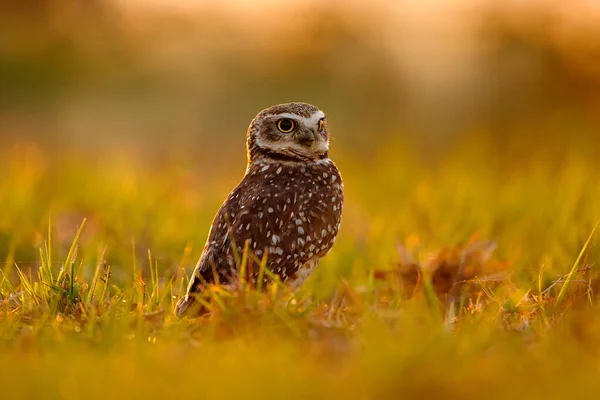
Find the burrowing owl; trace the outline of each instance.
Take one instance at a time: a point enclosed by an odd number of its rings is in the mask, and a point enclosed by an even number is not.
[[[181,316],[191,309],[195,309],[195,293],[201,292],[207,283],[215,283],[216,278],[222,285],[238,280],[237,267],[245,242],[249,242],[249,261],[254,263],[253,268],[247,268],[251,274],[248,279],[255,283],[259,272],[259,262],[267,251],[267,268],[295,289],[306,279],[332,247],[340,225],[343,201],[343,186],[341,176],[336,166],[329,157],[329,133],[324,113],[312,105],[304,103],[288,103],[273,106],[262,111],[253,119],[247,131],[247,168],[243,179],[227,198],[215,217],[210,230],[208,239],[188,286],[186,295],[176,305],[176,315]]]

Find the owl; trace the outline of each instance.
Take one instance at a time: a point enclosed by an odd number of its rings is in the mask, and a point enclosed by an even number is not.
[[[195,297],[210,283],[229,285],[237,282],[241,255],[247,245],[247,280],[255,284],[259,274],[261,260],[266,259],[266,268],[295,290],[303,283],[333,246],[341,221],[343,201],[343,181],[337,167],[329,157],[329,134],[325,114],[313,105],[302,103],[288,103],[273,106],[258,113],[250,124],[246,134],[247,165],[244,177],[229,195],[215,216],[203,251],[188,285],[186,294],[177,304],[175,311],[178,316],[194,314],[201,308]]]

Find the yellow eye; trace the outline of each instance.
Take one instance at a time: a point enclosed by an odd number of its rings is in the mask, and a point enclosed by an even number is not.
[[[321,131],[323,130],[324,124],[324,119],[320,119],[318,123],[318,130]]]
[[[292,131],[294,129],[295,125],[294,121],[290,119],[282,119],[277,122],[277,126],[280,131],[284,133],[288,133]]]

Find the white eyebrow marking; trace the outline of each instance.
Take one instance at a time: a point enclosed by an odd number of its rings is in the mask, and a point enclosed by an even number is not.
[[[286,113],[278,114],[277,117],[282,118],[288,118],[297,120],[302,122],[306,126],[317,127],[320,119],[325,118],[325,114],[319,110],[314,112],[310,117],[306,118],[293,113]]]

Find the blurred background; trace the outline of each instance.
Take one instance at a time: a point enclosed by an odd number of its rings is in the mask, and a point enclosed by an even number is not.
[[[578,131],[596,131],[600,122],[600,5],[594,1],[504,1],[409,2],[405,1],[277,1],[273,0],[185,1],[149,0],[145,1],[95,0],[86,1],[34,0],[26,2],[4,2],[0,10],[0,94],[2,138],[12,140],[30,138],[45,144],[77,146],[95,153],[111,146],[143,146],[152,154],[184,149],[196,152],[206,146],[220,150],[229,139],[238,153],[243,131],[257,111],[272,104],[294,100],[314,103],[326,110],[340,146],[367,150],[382,145],[393,135],[415,136],[432,147],[455,141],[454,135],[485,130],[504,135],[528,123],[542,136],[575,124]]]
[[[325,110],[334,136],[333,155],[347,171],[349,182],[395,164],[408,169],[389,184],[403,194],[412,193],[412,172],[443,166],[447,156],[486,154],[464,168],[475,172],[487,159],[498,170],[516,171],[533,161],[532,154],[544,152],[548,174],[560,170],[564,158],[595,160],[600,154],[600,3],[593,1],[438,1],[344,0],[321,1],[231,0],[227,1],[109,0],[27,0],[0,4],[0,164],[5,177],[0,196],[5,212],[0,218],[0,256],[10,262],[35,260],[48,218],[52,218],[58,240],[69,241],[83,217],[88,217],[88,235],[101,238],[114,254],[131,247],[134,237],[142,259],[148,247],[155,249],[166,265],[172,265],[189,242],[195,245],[187,252],[197,257],[212,214],[228,190],[238,181],[244,169],[244,133],[256,112],[275,103],[304,100]],[[373,206],[353,207],[350,196],[351,233],[362,230]],[[426,209],[415,212],[398,236],[423,226]],[[354,189],[355,204],[384,190]],[[504,225],[489,224],[486,233],[500,235]],[[454,227],[449,225],[439,240],[465,238],[451,235]],[[573,241],[573,249],[590,227],[584,226]],[[494,199],[493,182],[483,194],[484,198]],[[403,199],[394,195],[388,201],[391,210]],[[550,197],[559,188],[543,188]],[[509,215],[518,220],[520,210]]]

